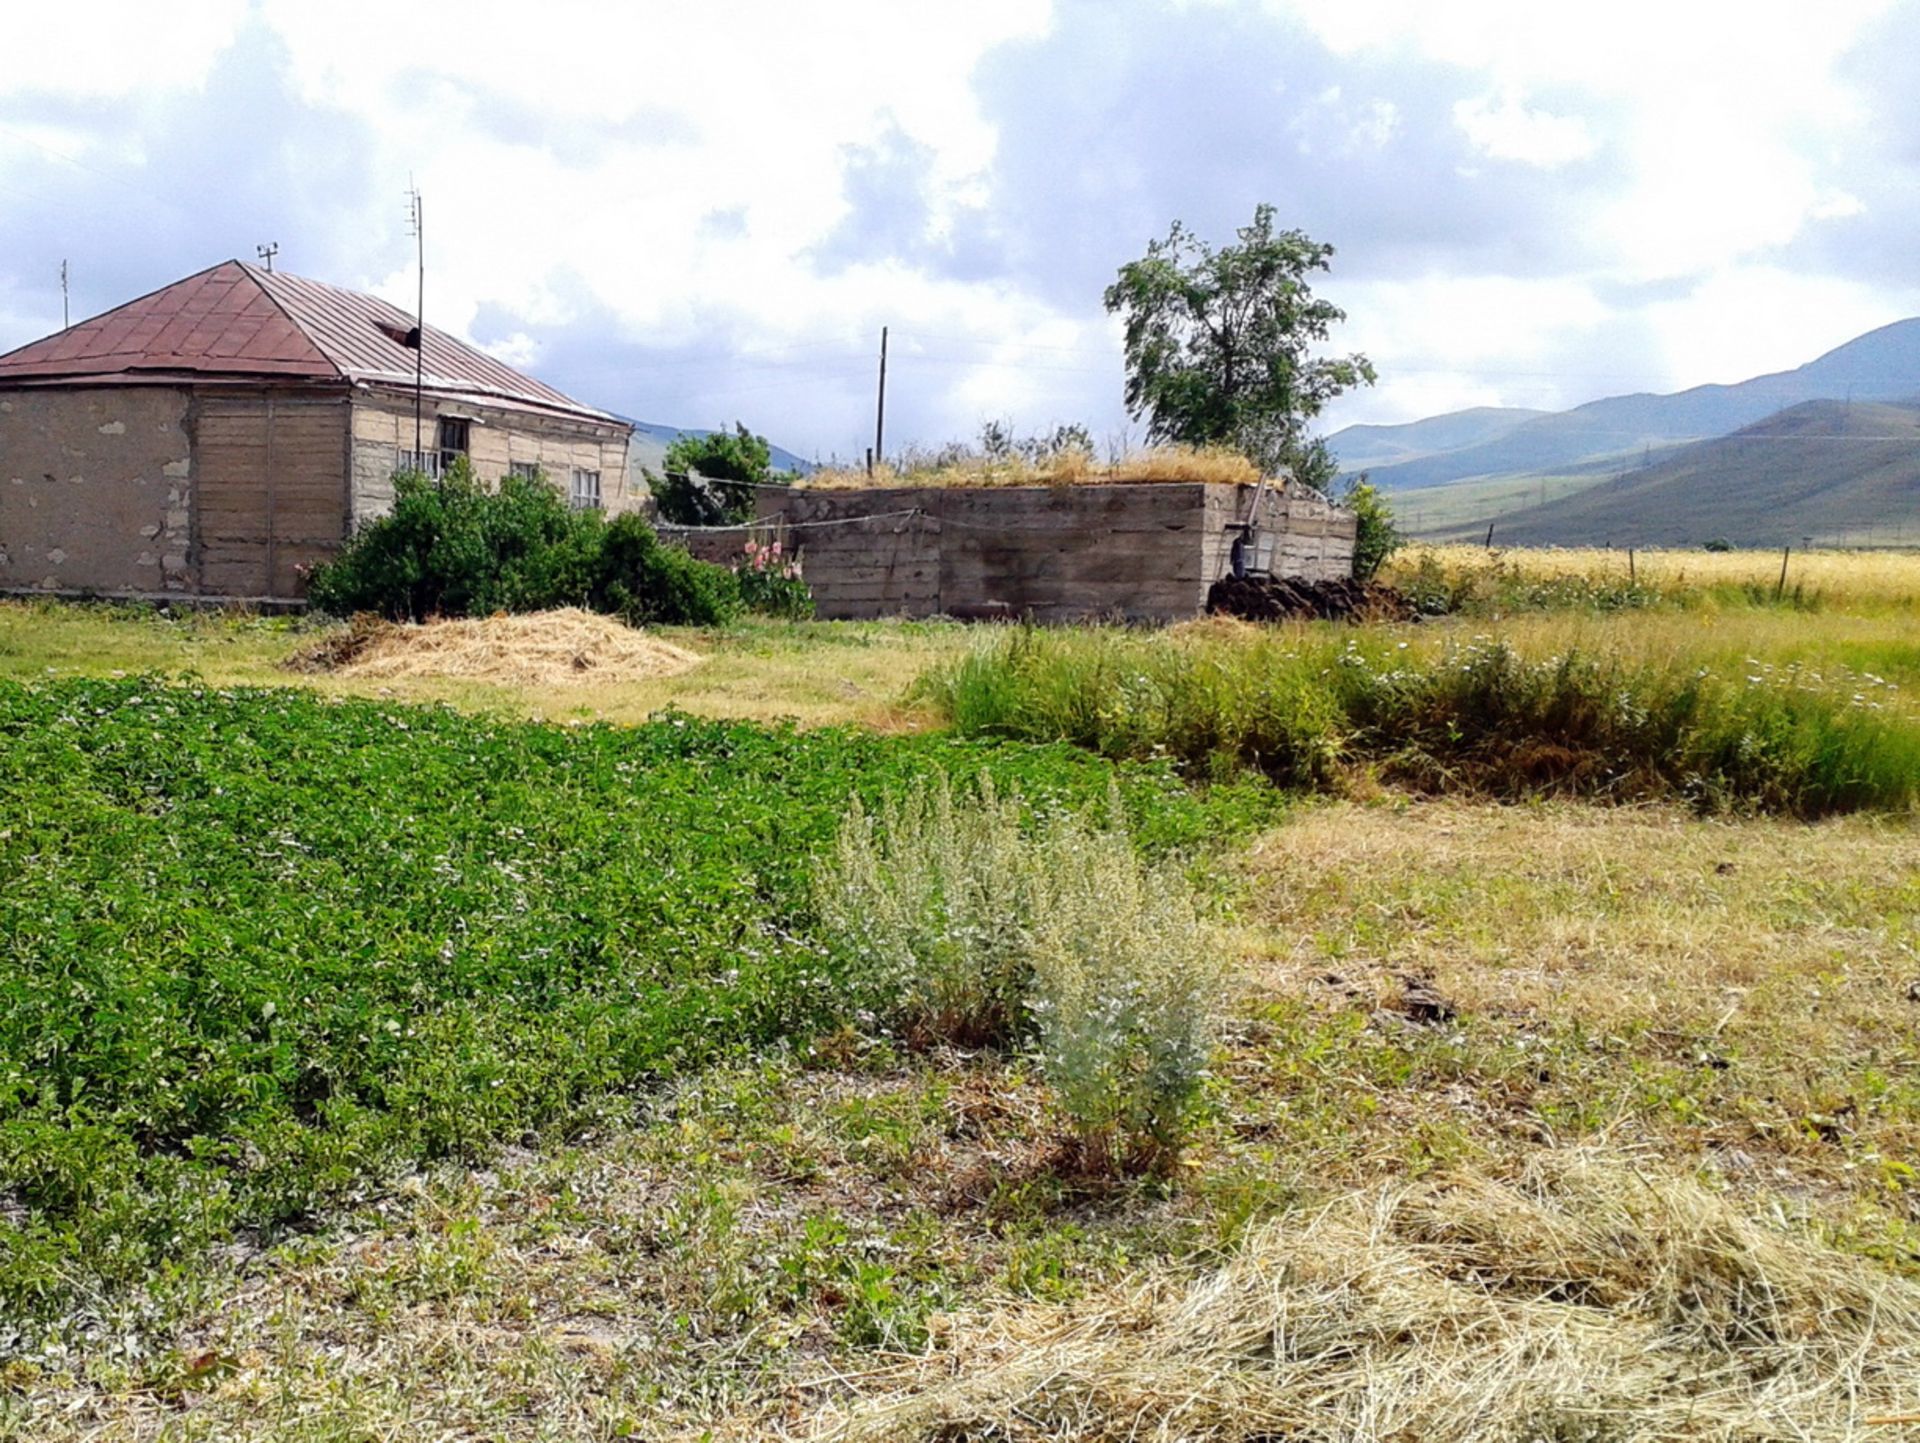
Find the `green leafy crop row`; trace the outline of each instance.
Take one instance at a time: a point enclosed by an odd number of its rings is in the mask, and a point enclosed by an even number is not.
[[[0,687],[0,1298],[0,1354],[52,1328],[85,1330],[220,1239],[336,1206],[421,1160],[479,1155],[504,1140],[575,1124],[664,1075],[839,1022],[849,995],[809,935],[809,872],[853,794],[871,802],[935,771],[993,774],[1044,808],[1078,807],[1108,790],[1110,766],[1069,748],[1006,748],[942,738],[780,730],[670,716],[638,728],[559,727],[271,690],[221,691],[139,679]],[[1209,808],[1161,768],[1123,772],[1128,808],[1145,845],[1189,845],[1210,829]]]

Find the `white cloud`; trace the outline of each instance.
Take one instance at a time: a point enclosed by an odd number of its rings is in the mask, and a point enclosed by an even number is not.
[[[1666,370],[1676,386],[1735,381],[1771,371],[1791,369],[1864,332],[1897,318],[1920,302],[1920,287],[1894,299],[1861,284],[1830,278],[1799,275],[1772,266],[1758,265],[1718,271],[1681,297],[1648,306],[1648,323],[1663,349]],[[1889,306],[1890,299],[1907,303],[1899,309]]]
[[[1008,196],[996,190],[1005,112],[983,108],[982,64],[1005,44],[1078,34],[1086,0],[851,0],[808,7],[753,0],[623,7],[573,0],[393,5],[387,0],[208,0],[204,3],[34,6],[10,16],[0,115],[0,202],[32,211],[48,236],[164,199],[192,210],[151,130],[159,96],[192,102],[239,36],[271,38],[301,101],[348,118],[367,146],[360,179],[392,202],[384,229],[343,204],[333,245],[286,233],[288,267],[321,250],[360,269],[325,277],[413,303],[412,252],[398,224],[409,174],[427,195],[429,319],[459,329],[485,324],[499,353],[523,365],[559,363],[562,334],[639,358],[588,399],[659,419],[710,423],[732,411],[801,450],[848,449],[867,436],[873,341],[881,323],[895,328],[899,432],[932,442],[998,415],[1035,427],[1074,417],[1105,431],[1119,422],[1119,346],[1094,290],[1062,300],[1018,247],[995,247]],[[1229,95],[1281,96],[1270,124],[1243,139],[1252,156],[1313,155],[1359,194],[1328,288],[1353,316],[1333,344],[1372,353],[1384,385],[1342,405],[1339,418],[1404,417],[1458,404],[1567,404],[1613,390],[1730,378],[1798,360],[1920,303],[1914,290],[1795,267],[1786,248],[1890,213],[1886,187],[1899,164],[1845,66],[1849,50],[1891,0],[1540,3],[1536,0],[1270,0],[1179,5],[1175,36],[1277,34],[1314,65],[1263,69],[1248,86],[1114,94],[1115,57],[1090,44],[1045,78],[1051,110],[1098,127],[1127,108],[1150,109],[1170,143]],[[849,205],[848,154],[896,132],[923,173],[906,177],[915,208],[851,263],[822,264],[823,244],[874,219]],[[1136,212],[1100,211],[1109,193],[1155,171],[1128,153],[1103,172],[1068,133],[1044,157],[1085,212],[1070,219],[1081,236],[1137,225]],[[31,337],[50,264],[0,257],[0,348]],[[1475,183],[1449,192],[1486,222],[1453,227],[1421,210],[1418,165],[1442,168],[1471,159]],[[1206,199],[1242,217],[1260,198],[1295,207],[1302,196],[1233,193]],[[1166,9],[1160,0],[1093,0],[1141,23]],[[206,234],[208,262],[268,237]],[[1188,212],[1184,198],[1153,194],[1154,226]],[[661,415],[656,393],[704,414]],[[1507,221],[1532,228],[1501,249]],[[1125,27],[1089,32],[1123,46]]]
[[[1599,145],[1581,117],[1557,115],[1528,106],[1510,93],[1496,98],[1483,97],[1456,102],[1453,113],[1457,124],[1479,150],[1497,160],[1510,160],[1551,170],[1592,155]]]
[[[247,0],[200,0],[179,4],[155,4],[150,0],[92,0],[88,3],[10,4],[5,15],[7,64],[0,65],[0,95],[33,93],[93,99],[196,88],[201,83],[220,49],[231,41],[246,16]]]

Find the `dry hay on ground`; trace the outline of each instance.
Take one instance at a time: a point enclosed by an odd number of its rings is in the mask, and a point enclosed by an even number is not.
[[[1792,1230],[1761,1224],[1692,1179],[1648,1176],[1627,1159],[1575,1151],[1541,1154],[1511,1182],[1470,1175],[1355,1193],[1308,1219],[1284,1218],[1257,1229],[1218,1273],[1069,1306],[951,1319],[949,1346],[884,1379],[888,1388],[827,1425],[835,1437],[864,1440],[1046,1440],[1091,1443],[1124,1440],[1557,1440],[1886,1436],[1880,1424],[1920,1410],[1920,1284]]]
[[[363,615],[288,661],[293,669],[362,678],[391,679],[440,677],[504,685],[537,686],[639,682],[679,674],[697,665],[703,657],[608,617],[574,607],[537,613],[401,625]]]

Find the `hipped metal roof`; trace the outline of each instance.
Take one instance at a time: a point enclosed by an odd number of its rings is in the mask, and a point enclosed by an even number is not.
[[[414,317],[380,298],[230,260],[0,357],[0,384],[74,382],[93,384],[287,380],[413,387],[417,353],[404,343]],[[577,401],[444,332],[428,326],[424,331],[423,386],[438,395],[574,415],[584,419],[617,423],[617,418]]]

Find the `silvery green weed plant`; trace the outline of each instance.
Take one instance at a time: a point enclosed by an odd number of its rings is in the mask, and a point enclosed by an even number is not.
[[[1018,792],[998,790],[986,776],[959,793],[945,775],[882,803],[877,813],[853,804],[815,884],[816,912],[829,942],[866,985],[881,1012],[912,1037],[974,1045],[1031,1046],[1072,1127],[1078,1161],[1091,1171],[1162,1171],[1175,1161],[1205,1076],[1221,968],[1213,934],[1176,859],[1148,860],[1135,848],[1117,793],[1103,807],[1034,818]]]
[[[1043,1070],[1073,1126],[1082,1163],[1091,1171],[1163,1172],[1176,1161],[1206,1074],[1223,968],[1219,940],[1200,912],[1192,886],[1177,867],[1140,858],[1115,808],[1101,825],[1084,816],[1064,817],[1047,828],[1039,841],[1045,854],[1031,927],[1031,1008]]]
[[[1002,794],[984,774],[959,806],[950,780],[943,772],[932,784],[918,783],[902,796],[886,798],[872,814],[855,799],[839,831],[831,861],[815,889],[820,920],[865,986],[888,998],[891,1012],[911,1035],[968,1045],[1004,1044],[1019,1030],[1030,979],[1031,922],[1040,859],[1022,832],[1026,805],[1017,789]]]

